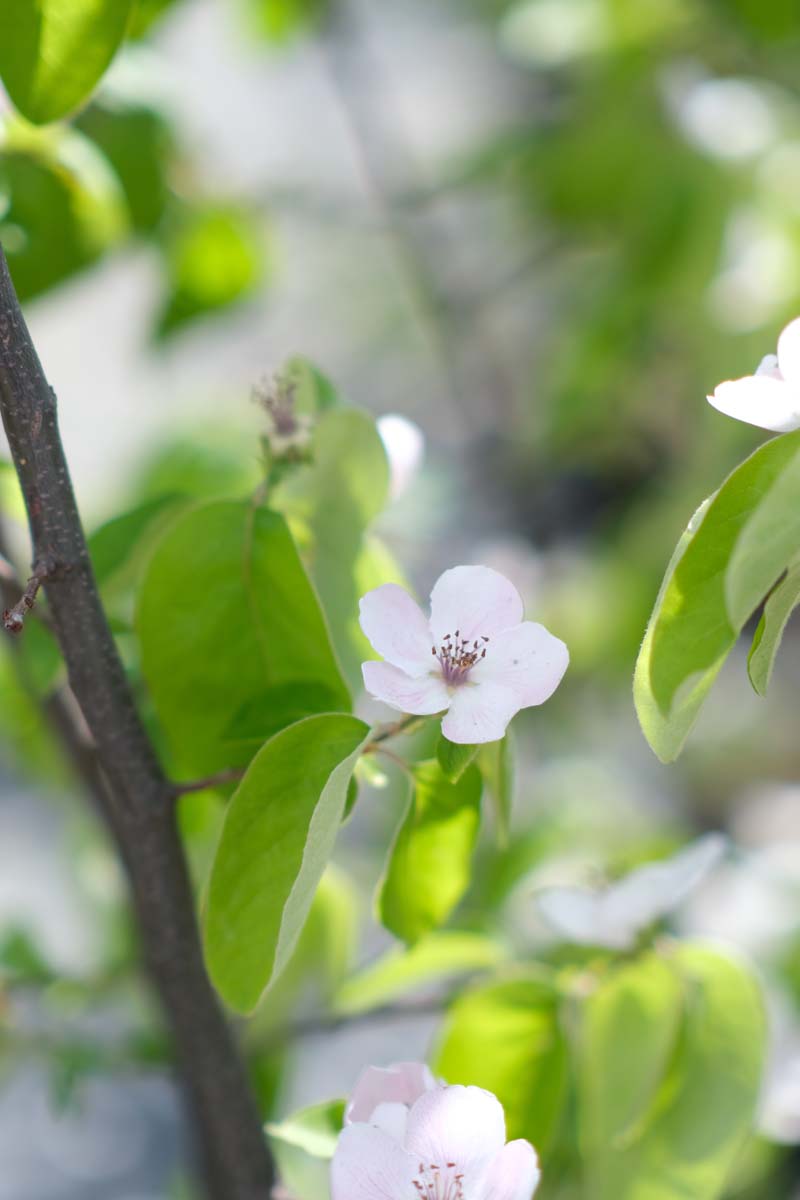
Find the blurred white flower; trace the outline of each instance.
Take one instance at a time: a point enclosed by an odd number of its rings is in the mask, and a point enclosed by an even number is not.
[[[800,318],[795,318],[782,332],[778,340],[777,355],[768,355],[763,358],[754,375],[721,383],[707,399],[718,410],[739,420],[776,432],[786,432],[800,428]]]
[[[363,663],[362,670],[366,689],[373,697],[402,712],[423,715],[445,712],[441,730],[452,743],[475,744],[500,740],[513,716],[522,708],[543,703],[556,689],[568,665],[568,648],[541,625],[523,620],[523,603],[515,587],[498,572],[482,566],[460,566],[443,573],[432,590],[430,622],[410,595],[397,584],[386,584],[367,593],[360,601],[360,626],[373,647],[387,661]]]
[[[425,448],[425,437],[418,424],[399,414],[387,414],[377,419],[377,428],[387,454],[390,471],[390,499],[395,500],[405,493],[416,475],[423,460]]]
[[[423,1064],[401,1063],[384,1070],[369,1068],[360,1078],[346,1110],[345,1126],[338,1141],[331,1165],[331,1200],[530,1200],[541,1178],[536,1154],[529,1142],[519,1139],[506,1144],[504,1108],[492,1094],[478,1087],[450,1086],[437,1083]]]
[[[699,839],[668,860],[643,865],[601,891],[575,887],[549,888],[537,897],[540,910],[553,929],[566,941],[618,950],[632,949],[643,931],[676,908],[720,860],[725,850],[726,840],[722,835],[710,834]]]

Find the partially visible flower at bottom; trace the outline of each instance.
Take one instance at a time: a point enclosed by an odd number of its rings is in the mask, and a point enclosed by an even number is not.
[[[438,1084],[423,1064],[403,1063],[384,1070],[369,1068],[360,1078],[346,1110],[345,1127],[339,1138],[331,1166],[331,1200],[531,1200],[540,1178],[537,1156],[529,1142],[519,1139],[506,1143],[504,1110],[494,1095],[478,1087]]]
[[[366,662],[361,666],[366,690],[375,698],[400,711],[421,716],[443,712],[442,733],[453,743],[478,744],[502,739],[509,722],[520,709],[541,704],[553,694],[570,661],[566,645],[541,625],[523,619],[523,601],[513,584],[500,573],[484,566],[458,566],[443,573],[431,592],[431,615],[429,621],[409,594],[397,584],[385,584],[369,592],[360,600],[360,622],[363,632],[385,662]]]

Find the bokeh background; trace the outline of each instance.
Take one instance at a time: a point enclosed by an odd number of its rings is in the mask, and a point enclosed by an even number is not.
[[[410,462],[403,428],[386,426],[389,452],[413,476],[379,528],[421,596],[446,566],[479,560],[503,570],[523,591],[528,611],[570,644],[572,669],[552,703],[515,723],[519,760],[510,846],[485,839],[475,883],[456,921],[467,930],[499,929],[518,953],[533,953],[542,935],[531,893],[543,883],[615,872],[708,828],[729,833],[731,854],[679,916],[681,929],[722,938],[753,956],[769,992],[773,1043],[758,1140],[750,1149],[729,1196],[775,1200],[800,1197],[800,740],[797,734],[798,629],[790,627],[767,702],[751,693],[742,654],[732,656],[680,763],[662,768],[645,745],[632,711],[631,676],[638,646],[671,548],[697,505],[764,435],[716,414],[703,399],[719,380],[749,372],[800,308],[800,11],[791,0],[140,0],[136,30],[90,106],[68,125],[33,131],[0,100],[0,233],[41,357],[59,397],[64,440],[89,528],[162,497],[247,490],[258,480],[260,414],[251,389],[295,353],[313,360],[353,404],[413,420],[425,438],[422,462]],[[187,1197],[186,1138],[157,1020],[141,982],[118,869],[68,770],[49,745],[8,645],[0,662],[0,1200],[148,1200]],[[372,792],[340,839],[330,920],[275,1006],[307,1015],[279,1050],[268,1023],[246,1033],[265,1113],[347,1092],[361,1064],[424,1055],[437,1026],[437,988],[422,988],[401,1012],[336,1025],[323,1013],[328,974],[371,961],[390,941],[369,921],[369,900],[400,804],[390,790]],[[127,562],[105,561],[107,597],[135,673],[130,601],[147,545]],[[2,471],[5,543],[25,568],[24,527],[11,473]],[[184,822],[202,878],[209,799],[187,803]],[[24,650],[30,688],[53,676],[47,650]]]

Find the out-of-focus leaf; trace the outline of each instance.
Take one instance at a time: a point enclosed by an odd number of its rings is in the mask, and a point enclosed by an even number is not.
[[[527,1138],[545,1154],[557,1131],[567,1097],[568,1061],[566,1041],[559,1025],[558,994],[550,982],[534,973],[470,989],[452,1005],[447,1014],[433,1069],[449,1083],[475,1084],[495,1093],[505,1108],[508,1138]]]
[[[766,694],[785,628],[792,613],[800,600],[800,562],[790,567],[786,576],[772,592],[765,603],[762,615],[754,635],[748,659],[748,674],[754,690],[762,697]]]
[[[750,972],[738,962],[704,946],[683,945],[672,955],[675,969],[683,976],[686,992],[684,1016],[678,1046],[670,1068],[644,1122],[634,1130],[636,1135],[617,1145],[598,1146],[587,1175],[589,1200],[717,1200],[752,1128],[759,1093],[765,1046],[765,1019],[759,989]]]
[[[256,27],[260,33],[270,41],[281,43],[293,38],[311,27],[322,19],[328,7],[329,0],[250,0],[250,6]]]
[[[449,782],[437,761],[418,764],[414,772],[413,793],[391,850],[386,873],[379,890],[378,907],[382,924],[400,939],[412,944],[444,922],[463,895],[469,883],[472,854],[477,836],[480,818],[481,776],[474,765],[467,768],[457,783]]]
[[[158,319],[156,333],[163,338],[202,316],[221,311],[253,295],[263,280],[266,263],[266,244],[255,214],[232,206],[216,206],[184,212],[178,226],[169,237],[166,252],[168,296]]]
[[[253,747],[231,743],[230,717],[267,688],[306,679],[315,688],[321,684],[338,698],[336,710],[350,708],[349,697],[333,654],[324,620],[283,518],[270,510],[235,501],[215,501],[183,512],[158,542],[142,584],[136,622],[141,645],[143,670],[159,715],[182,770],[199,774],[248,761]]]
[[[665,761],[677,756],[701,705],[746,620],[800,548],[800,433],[791,433],[765,443],[730,475],[713,497],[695,515],[670,562],[637,663],[634,691],[640,723],[653,749]]]
[[[14,104],[27,119],[36,124],[51,122],[66,116],[86,100],[106,70],[125,36],[135,0],[35,0],[0,0],[0,76]]]
[[[388,494],[389,472],[385,451],[372,418],[358,409],[332,408],[324,412],[315,426],[310,464],[296,469],[276,490],[271,501],[293,523],[298,521],[307,534],[304,544],[304,556],[330,622],[334,643],[352,687],[361,687],[360,662],[373,655],[358,626],[358,603],[360,596],[359,562],[364,554],[364,534],[371,521],[381,512]]]
[[[181,0],[137,0],[134,9],[128,31],[128,38],[133,39],[143,38],[168,10],[178,6]]]
[[[230,802],[210,879],[204,925],[206,956],[211,978],[227,1002],[238,1011],[251,1011],[273,978],[279,975],[289,958],[310,909],[315,892],[330,855],[343,814],[348,783],[369,728],[363,722],[342,713],[310,717],[276,735],[259,751]]]
[[[235,496],[251,493],[260,481],[260,473],[255,456],[248,457],[249,442],[223,424],[208,430],[197,430],[193,437],[161,445],[145,466],[136,483],[136,494],[144,500],[156,499],[169,494],[181,494],[201,500]]]
[[[292,386],[296,411],[304,415],[315,417],[320,415],[327,409],[337,406],[340,402],[336,389],[330,379],[311,362],[302,356],[294,356],[285,363],[280,375]]]
[[[129,511],[109,520],[95,530],[88,539],[89,548],[96,579],[101,586],[123,568],[144,537],[172,506],[180,502],[180,498],[174,495],[166,495],[146,502]]]
[[[388,1003],[424,985],[439,983],[443,980],[495,967],[508,957],[508,951],[496,941],[482,934],[457,931],[443,931],[430,934],[408,949],[394,947],[376,961],[345,981],[333,996],[333,1006],[337,1012],[352,1014],[365,1012]]]
[[[30,299],[91,264],[122,237],[126,228],[124,200],[115,178],[96,149],[81,135],[69,129],[35,136],[9,138],[0,149],[0,238],[18,294],[22,300]]]
[[[676,1044],[683,1014],[684,986],[678,972],[653,953],[613,969],[584,1003],[580,1036],[579,1107],[581,1138],[591,1174],[593,1154],[606,1155],[609,1148],[624,1145],[647,1118],[654,1097],[666,1077]]]
[[[154,110],[143,106],[113,104],[105,101],[92,103],[77,119],[76,126],[100,148],[118,176],[127,201],[131,228],[139,232],[151,232],[163,217],[168,197],[167,170],[173,151],[172,137],[164,118]]]
[[[328,1195],[330,1164],[338,1137],[343,1125],[345,1100],[332,1100],[300,1110],[282,1121],[268,1124],[266,1130],[284,1184],[298,1200],[321,1200]]]
[[[442,733],[437,743],[436,754],[437,760],[445,777],[452,783],[456,783],[476,756],[479,748],[475,745],[467,745],[452,743]]]

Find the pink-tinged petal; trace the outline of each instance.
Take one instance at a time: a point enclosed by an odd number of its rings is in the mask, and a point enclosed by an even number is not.
[[[410,1110],[406,1138],[406,1149],[415,1160],[427,1167],[435,1165],[443,1169],[451,1164],[469,1180],[483,1177],[488,1165],[500,1151],[505,1141],[505,1124],[503,1108],[494,1095],[478,1087],[455,1085],[435,1089],[424,1094]],[[464,1191],[469,1195],[469,1187],[465,1185]]]
[[[778,341],[777,352],[778,363],[781,374],[793,389],[800,390],[800,317],[788,324],[781,333]]]
[[[409,1109],[404,1103],[381,1102],[373,1111],[368,1123],[382,1130],[400,1144],[404,1146],[406,1135]]]
[[[388,583],[369,592],[360,599],[360,623],[362,630],[375,650],[388,662],[412,675],[422,675],[431,668],[433,639],[428,623],[419,607],[409,594],[397,584]]]
[[[497,741],[503,737],[508,724],[520,707],[511,691],[506,687],[489,682],[474,683],[470,681],[454,690],[448,711],[442,721],[442,731],[446,738],[454,743],[470,745]]]
[[[331,1200],[413,1200],[416,1194],[413,1185],[416,1163],[391,1136],[374,1126],[363,1124],[354,1124],[346,1127],[340,1134],[331,1164]]]
[[[425,1092],[437,1086],[434,1077],[426,1064],[417,1062],[400,1062],[385,1068],[369,1067],[362,1071],[355,1085],[345,1112],[344,1123],[370,1121],[374,1110],[382,1103],[400,1103],[409,1107]]]
[[[437,647],[448,633],[454,636],[458,629],[461,638],[469,642],[482,637],[491,637],[512,626],[519,624],[523,617],[523,606],[521,598],[513,584],[500,573],[486,566],[459,566],[446,571],[435,584],[431,594],[431,627]]]
[[[776,432],[786,432],[800,427],[800,389],[796,392],[782,379],[763,374],[724,382],[717,386],[713,394],[707,397],[709,403],[719,411],[738,420]]]
[[[755,372],[755,376],[768,376],[773,378],[782,379],[783,377],[779,367],[778,358],[776,354],[768,354],[763,357]]]
[[[540,1180],[540,1172],[536,1152],[530,1143],[522,1139],[518,1139],[506,1144],[494,1160],[488,1170],[483,1200],[531,1200]]]
[[[486,646],[486,656],[470,671],[469,682],[478,684],[489,683],[503,686],[513,693],[516,710],[543,703],[552,695],[563,677],[569,662],[569,654],[566,645],[540,624],[524,622],[492,639]]]
[[[365,688],[373,697],[401,712],[419,715],[429,715],[445,710],[450,703],[450,695],[441,677],[433,673],[413,678],[387,662],[368,662],[361,665]]]

